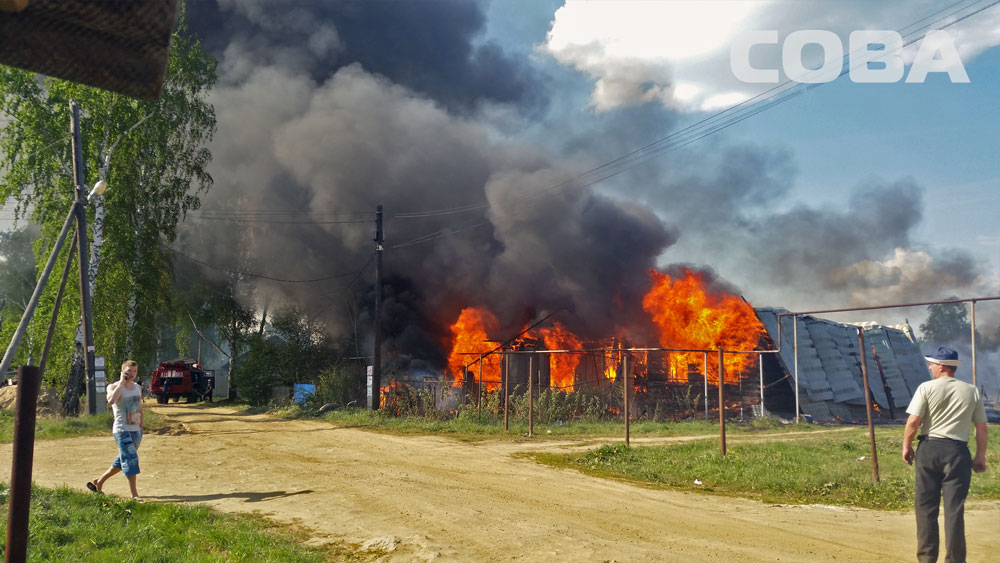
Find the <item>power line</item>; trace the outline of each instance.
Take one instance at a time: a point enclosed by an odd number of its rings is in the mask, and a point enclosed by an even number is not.
[[[631,169],[654,157],[682,148],[707,136],[719,132],[817,87],[825,83],[802,84],[788,80],[744,101],[712,115],[678,131],[566,180],[536,190],[518,203],[525,204],[547,192],[592,177],[579,186],[584,187],[595,184]],[[443,209],[396,214],[395,218],[418,218],[458,213],[489,207],[489,202],[483,202]],[[910,37],[978,3],[974,2],[964,7],[954,10],[928,24],[920,26],[902,36]],[[998,4],[1000,0],[995,0],[942,26],[941,29],[949,27]],[[962,3],[961,1],[953,4],[904,27],[900,31],[910,28]],[[443,230],[407,242],[415,244],[441,238]],[[903,43],[902,47],[907,47],[921,38],[917,36]],[[842,70],[837,78],[850,72],[849,63],[846,70]],[[849,53],[843,60],[850,62]],[[607,169],[606,173],[597,175]]]
[[[484,202],[472,204],[464,206],[428,211],[405,213],[401,213],[394,215],[394,218],[416,218],[452,214],[465,212],[475,210],[482,209],[488,206],[488,203]]]
[[[207,223],[213,221],[247,224],[284,224],[307,225],[372,223],[373,219],[361,218],[371,216],[370,212],[331,211],[313,210],[232,209],[211,208],[198,210],[189,214],[188,219],[197,223]]]
[[[273,220],[245,217],[247,218],[219,216],[191,217],[190,220],[195,223],[224,222],[242,224],[283,224],[306,225],[343,224],[369,223],[373,223],[373,220],[334,220],[326,221],[292,220]]]
[[[308,283],[324,281],[346,277],[351,275],[360,274],[360,272],[351,272],[312,279],[292,280],[273,277],[267,275],[236,271],[220,267],[189,256],[169,246],[163,245],[165,249],[198,264],[233,275],[240,276],[245,276],[279,282],[286,283]]]
[[[203,208],[194,211],[204,213],[233,214],[251,214],[270,215],[293,214],[313,214],[336,215],[370,215],[372,211],[333,211],[311,210],[286,210],[264,209],[226,208]]]
[[[554,184],[538,190],[518,202],[523,205],[547,192],[587,178],[605,169],[611,169],[607,173],[578,185],[582,187],[590,186],[629,170],[653,158],[684,147],[709,135],[719,132],[829,82],[811,83],[800,83],[787,80],[749,99],[699,121],[672,134],[652,142],[627,154],[582,173],[568,180]],[[971,6],[970,4],[907,33],[904,37],[912,37],[901,45],[903,49],[921,39],[919,32],[954,15],[960,11]],[[998,4],[1000,0],[995,0],[942,26],[942,30]],[[838,78],[850,72],[850,65],[843,66]],[[850,63],[850,53],[843,57],[843,62]],[[916,24],[911,24],[901,29],[906,29]],[[918,20],[923,21],[934,15]]]
[[[373,253],[363,267],[357,272],[355,276],[347,286],[345,286],[337,296],[337,298],[333,299],[326,305],[312,316],[312,318],[316,318],[324,313],[333,305],[337,303],[337,299],[342,298],[351,287],[357,282],[360,277],[367,269],[375,258]]]
[[[389,248],[399,248],[436,240],[445,236],[467,230],[490,224],[486,221],[482,221],[477,223],[466,226],[457,226],[446,231],[445,229],[426,234],[392,246]]]

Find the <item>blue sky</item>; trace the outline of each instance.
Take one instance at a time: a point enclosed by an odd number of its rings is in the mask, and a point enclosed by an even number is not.
[[[796,172],[789,191],[778,201],[771,202],[774,208],[841,206],[854,187],[867,182],[910,178],[922,190],[923,218],[910,232],[911,245],[947,254],[952,248],[970,253],[982,266],[980,284],[966,289],[995,295],[1000,284],[1000,170],[996,155],[1000,116],[994,109],[1000,86],[1000,31],[1000,8],[993,7],[945,29],[955,41],[971,83],[953,84],[946,73],[930,73],[925,83],[855,84],[845,76],[807,92],[701,141],[690,147],[748,144],[788,151]],[[490,4],[487,36],[513,50],[532,53],[535,61],[568,86],[554,99],[552,113],[567,112],[579,123],[601,120],[621,109],[641,105],[676,119],[679,128],[715,114],[721,109],[678,108],[660,99],[638,103],[594,102],[596,82],[611,75],[615,66],[628,66],[627,57],[612,58],[618,30],[633,31],[645,12],[649,19],[690,15],[695,37],[723,33],[714,65],[716,76],[692,75],[723,90],[733,82],[717,59],[725,59],[732,33],[755,29],[776,29],[782,38],[799,29],[830,29],[845,39],[852,29],[901,29],[930,15],[944,16],[940,2],[881,2],[878,10],[859,2],[701,2],[722,12],[735,5],[746,13],[744,19],[721,31],[706,23],[695,2],[526,2],[497,0]],[[651,83],[662,77],[681,80],[684,63],[671,60],[669,49],[659,51],[656,34],[647,39],[648,49],[630,52],[633,59],[646,60],[648,66],[679,67],[676,75],[639,68],[634,82],[642,83],[645,71]],[[591,50],[587,56],[551,48],[557,34],[573,36],[576,49]],[[988,4],[983,2],[955,6],[958,17]],[[588,11],[602,12],[589,29],[580,29]],[[648,132],[636,131],[635,149],[649,141]],[[910,60],[919,42],[909,48],[904,60]],[[614,179],[599,187],[614,192]],[[714,57],[705,54],[691,66]]]

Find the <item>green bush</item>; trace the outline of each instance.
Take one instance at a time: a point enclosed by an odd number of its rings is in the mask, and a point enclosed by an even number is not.
[[[305,411],[316,412],[325,405],[332,404],[339,408],[343,408],[350,405],[357,406],[365,404],[362,392],[363,376],[360,371],[344,364],[330,366],[320,372],[315,380],[316,392],[308,397],[301,406]]]

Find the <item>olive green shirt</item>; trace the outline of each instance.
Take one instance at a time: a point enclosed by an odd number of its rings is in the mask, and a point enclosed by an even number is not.
[[[986,422],[986,418],[984,400],[976,387],[950,376],[943,376],[923,383],[918,387],[906,410],[908,414],[919,416],[921,420],[921,435],[940,438],[948,438],[968,443],[973,424]]]

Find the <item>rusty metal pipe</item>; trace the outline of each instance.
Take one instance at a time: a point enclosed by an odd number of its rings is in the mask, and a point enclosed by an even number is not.
[[[874,481],[877,485],[880,481],[877,454],[873,420],[871,392],[869,386],[869,380],[864,342],[863,329],[857,326],[860,356],[865,396],[866,409],[869,433]]]
[[[528,427],[528,435],[530,438],[533,434],[533,399],[534,391],[533,387],[534,371],[534,361],[535,355],[529,355],[528,382],[528,412],[529,416]]]
[[[14,562],[20,563],[25,561],[29,529],[30,500],[37,399],[41,380],[41,372],[37,366],[21,366],[18,370],[18,381],[16,390],[11,482],[6,543],[5,562],[9,563]]]
[[[505,432],[509,430],[509,391],[510,369],[510,355],[505,351],[504,356],[506,370],[503,378],[504,382],[504,428]]]
[[[724,362],[724,351],[721,345],[718,349],[718,391],[720,423],[720,433],[721,453],[724,458],[726,455],[726,439],[725,418],[724,395],[724,377],[725,373]]]
[[[480,356],[479,369],[479,383],[477,389],[477,417],[480,423],[481,421],[481,409],[482,387],[482,379],[483,371],[482,356]]]
[[[976,345],[976,332],[975,299],[971,303],[971,355],[972,383],[974,387],[977,387]]]
[[[704,399],[705,421],[707,422],[709,419],[709,407],[708,392],[707,371],[708,367],[707,358],[707,352],[703,352],[703,374],[704,394],[703,392]]]
[[[760,406],[761,404],[760,412],[762,418],[766,416],[766,410],[764,404],[764,392],[765,388],[764,381],[763,354],[759,354],[758,357],[759,368],[760,390]]]
[[[937,304],[962,303],[976,301],[981,301],[1000,300],[1000,296],[992,296],[988,297],[983,297],[959,299],[955,299],[899,304],[874,306],[833,309],[779,313],[778,316],[805,315],[859,311],[924,306]]]
[[[800,412],[799,377],[798,361],[797,316],[793,316],[793,337],[794,375],[795,391],[794,395],[795,399],[795,421],[797,424],[800,420]]]
[[[625,445],[630,446],[630,433],[629,392],[630,384],[628,364],[628,355],[623,353],[622,359],[623,377],[623,393],[625,432]]]

